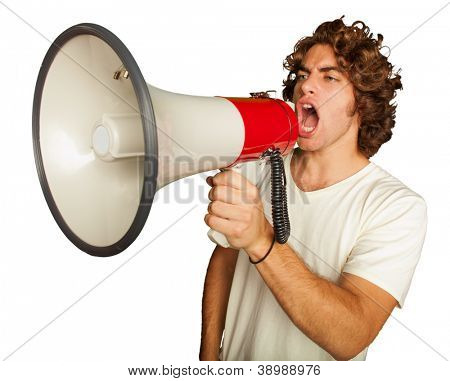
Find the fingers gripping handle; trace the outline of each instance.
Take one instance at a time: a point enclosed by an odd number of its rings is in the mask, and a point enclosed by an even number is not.
[[[210,229],[207,234],[210,240],[218,245],[219,245],[225,248],[232,248],[237,249],[230,244],[224,234],[219,232],[212,229]]]
[[[265,161],[260,159],[260,160],[238,164],[232,168],[226,169],[219,169],[222,171],[228,170],[232,170],[240,174],[253,184],[256,185],[260,177],[266,163]],[[238,249],[240,248],[233,247],[228,241],[226,237],[223,233],[210,229],[207,234],[210,240],[215,243],[225,248],[231,248]]]

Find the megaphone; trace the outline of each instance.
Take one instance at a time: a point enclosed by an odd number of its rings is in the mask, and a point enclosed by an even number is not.
[[[184,95],[163,90],[147,84],[135,60],[127,48],[112,32],[98,25],[85,23],[73,26],[59,35],[49,48],[38,73],[33,106],[33,145],[38,175],[43,192],[51,213],[62,231],[73,244],[86,253],[96,256],[110,256],[122,252],[137,238],[147,220],[156,191],[173,181],[198,173],[216,169],[233,168],[249,161],[261,160],[267,152],[289,153],[297,140],[298,122],[293,108],[281,100],[268,97],[268,93],[253,94],[250,98]],[[180,166],[179,158],[189,156],[191,165]],[[209,236],[218,243],[220,235],[210,231]]]

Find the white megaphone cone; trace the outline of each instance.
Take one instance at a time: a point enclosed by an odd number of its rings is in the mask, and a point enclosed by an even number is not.
[[[123,251],[136,239],[146,222],[156,191],[169,183],[196,173],[235,166],[247,161],[257,160],[269,149],[276,149],[286,155],[294,146],[298,135],[297,119],[292,109],[284,101],[263,97],[242,98],[202,97],[178,94],[162,90],[147,84],[130,52],[116,36],[103,27],[93,24],[80,24],[66,30],[53,43],[43,61],[36,85],[33,109],[33,139],[36,163],[41,184],[48,205],[61,230],[80,249],[92,255],[109,256]],[[211,231],[208,236],[219,244],[228,245],[224,236]],[[243,174],[252,181],[252,173]]]

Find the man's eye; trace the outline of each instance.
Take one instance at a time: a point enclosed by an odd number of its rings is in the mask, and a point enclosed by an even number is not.
[[[307,79],[307,75],[305,74],[297,74],[296,78],[298,79],[296,80],[305,80]]]
[[[330,82],[336,81],[338,80],[334,77],[330,76],[325,76],[325,79]]]

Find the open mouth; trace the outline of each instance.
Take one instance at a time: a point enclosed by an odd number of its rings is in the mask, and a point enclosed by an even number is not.
[[[300,134],[306,134],[310,135],[316,128],[319,121],[319,117],[315,108],[312,104],[306,103],[301,105],[301,109],[298,116],[300,128]]]

